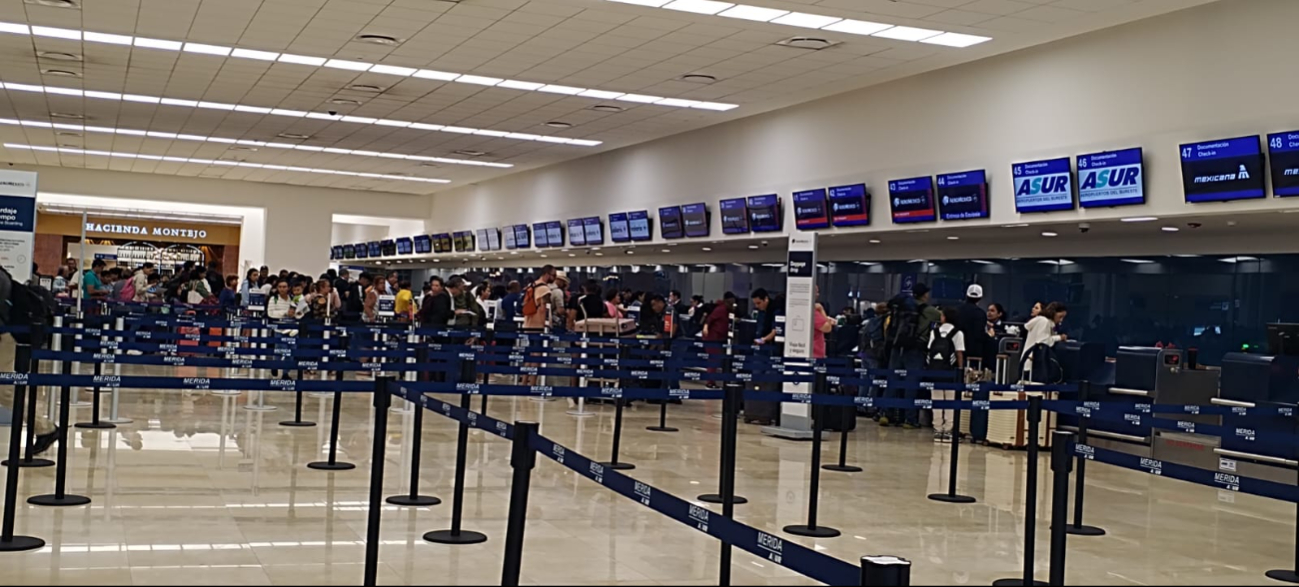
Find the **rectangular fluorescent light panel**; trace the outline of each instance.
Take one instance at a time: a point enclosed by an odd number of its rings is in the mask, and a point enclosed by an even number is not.
[[[229,56],[233,48],[220,46],[196,43],[190,43],[186,42],[183,47],[183,51],[193,53],[223,56]]]
[[[793,12],[772,20],[773,23],[808,28],[818,29],[842,20],[842,18],[804,13]]]
[[[744,5],[737,5],[718,14],[718,16],[763,22],[768,22],[774,19],[789,13],[789,11],[785,10]]]
[[[907,41],[919,41],[933,37],[942,34],[942,31],[904,26],[897,26],[872,34],[876,37]]]
[[[844,19],[821,28],[823,30],[861,35],[873,35],[877,33],[893,27],[894,25],[849,19]]]
[[[963,48],[986,42],[992,38],[981,36],[964,34],[958,33],[946,32],[939,35],[921,40],[922,43],[932,44],[959,48]]]
[[[714,15],[722,11],[735,6],[733,3],[714,0],[674,0],[661,7],[668,9],[701,14]]]

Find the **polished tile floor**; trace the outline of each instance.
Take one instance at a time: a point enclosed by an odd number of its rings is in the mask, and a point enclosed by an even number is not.
[[[330,473],[306,469],[305,463],[326,457],[328,427],[283,428],[277,422],[292,418],[292,394],[267,394],[273,413],[244,410],[249,399],[198,392],[123,390],[120,414],[135,421],[110,431],[72,431],[68,491],[93,497],[90,506],[54,510],[18,503],[17,530],[49,541],[41,551],[0,555],[0,584],[127,584],[146,585],[360,584],[373,418],[368,398],[352,395],[344,400],[339,459],[357,463],[356,470]],[[994,579],[1019,575],[1022,562],[1025,454],[981,447],[963,451],[960,490],[980,500],[971,506],[928,502],[926,494],[944,490],[949,450],[919,431],[881,429],[864,421],[851,438],[850,461],[866,468],[858,474],[826,473],[822,477],[821,523],[842,529],[843,537],[824,540],[785,537],[849,561],[866,554],[898,555],[913,560],[913,583],[986,585]],[[1108,529],[1108,537],[1070,539],[1067,578],[1072,584],[1259,584],[1265,570],[1293,562],[1294,506],[1094,464],[1090,470],[1088,522]],[[625,499],[543,458],[534,474],[522,576],[527,584],[708,584],[716,582],[719,543]],[[500,438],[474,431],[470,437],[464,527],[489,535],[485,544],[455,547],[424,543],[422,533],[448,527],[456,424],[430,412],[425,420],[422,489],[449,502],[421,509],[384,508],[380,584],[499,584],[509,481],[509,446]],[[623,459],[638,466],[630,475],[683,498],[716,490],[720,420],[712,416],[718,406],[697,402],[669,408],[676,434],[645,431],[657,421],[657,406],[635,406],[626,413]],[[752,502],[736,508],[739,520],[770,532],[804,520],[810,445],[763,437],[755,426],[740,426],[737,489]],[[494,398],[488,413],[499,419],[540,421],[544,435],[594,458],[607,459],[613,422],[611,407],[588,406],[594,417],[570,417],[564,401]],[[395,413],[388,434],[387,494],[406,490],[411,417]],[[735,584],[803,584],[811,581],[737,550],[732,569]],[[1046,579],[1048,540],[1047,476],[1044,458],[1038,549],[1039,578]],[[54,469],[23,469],[20,498],[52,491]],[[307,396],[306,418],[327,424],[331,399]],[[189,368],[169,374],[219,376]],[[826,444],[825,460],[836,458],[837,443]],[[89,408],[76,408],[73,420],[89,419]]]

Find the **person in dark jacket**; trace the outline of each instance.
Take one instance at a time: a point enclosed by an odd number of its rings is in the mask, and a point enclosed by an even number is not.
[[[965,303],[961,304],[957,309],[955,326],[960,330],[963,336],[966,348],[965,357],[982,359],[985,355],[985,347],[990,342],[986,331],[987,319],[987,312],[978,305],[983,297],[983,288],[977,284],[972,284],[968,287]]]
[[[446,293],[441,278],[434,278],[430,283],[429,293],[423,299],[418,316],[421,324],[426,326],[441,327],[447,326],[454,316],[453,306],[451,296]]]

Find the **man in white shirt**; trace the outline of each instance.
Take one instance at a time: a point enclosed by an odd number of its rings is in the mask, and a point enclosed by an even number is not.
[[[960,375],[965,363],[966,340],[963,333],[957,328],[956,323],[959,318],[959,311],[953,307],[947,307],[942,310],[940,326],[930,332],[927,354],[926,369],[933,371],[950,371],[955,373],[950,382],[959,383],[965,380]],[[933,412],[934,438],[936,442],[951,442],[953,433],[960,433],[953,430],[954,410],[936,409]],[[953,401],[959,397],[954,389],[942,389],[934,388],[932,396],[933,401]]]

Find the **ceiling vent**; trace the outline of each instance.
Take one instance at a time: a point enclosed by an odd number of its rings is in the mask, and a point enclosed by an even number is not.
[[[70,77],[77,78],[82,77],[80,73],[75,71],[63,69],[42,69],[41,73],[45,75],[61,77]]]
[[[79,9],[81,4],[76,0],[25,0],[26,4],[31,4],[58,8]]]
[[[37,53],[37,57],[41,59],[45,59],[57,61],[74,62],[79,62],[83,61],[83,57],[77,54],[64,52],[52,51],[41,51]]]
[[[463,150],[458,150],[453,152],[453,154],[468,157],[483,157],[488,155],[489,153],[481,151],[465,149]]]
[[[386,89],[380,86],[366,84],[354,84],[347,86],[347,89],[354,91],[370,93],[382,93]]]
[[[681,75],[678,79],[686,82],[702,84],[711,84],[717,82],[718,78],[715,76],[707,74],[695,73]]]
[[[622,107],[614,105],[594,105],[591,109],[596,111],[608,113],[614,113],[623,112],[625,109]]]
[[[289,133],[281,133],[276,136],[279,138],[293,140],[307,140],[311,138],[310,135],[295,133]]]
[[[573,127],[573,124],[567,122],[559,121],[552,121],[545,123],[545,126],[552,128],[561,129],[568,129]]]
[[[55,112],[51,112],[50,115],[51,118],[72,120],[84,120],[86,116],[79,114],[75,113]]]
[[[775,45],[801,49],[817,51],[829,48],[839,44],[841,42],[823,38],[815,37],[795,36],[775,43]]]
[[[350,106],[359,106],[363,103],[357,100],[342,98],[329,99],[329,103],[337,105]]]
[[[391,36],[378,34],[358,34],[354,39],[361,42],[385,46],[398,46],[402,41],[397,38]]]

